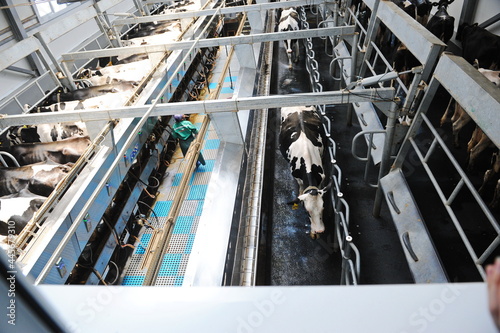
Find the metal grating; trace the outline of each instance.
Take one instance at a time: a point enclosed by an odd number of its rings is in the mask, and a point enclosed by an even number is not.
[[[185,250],[186,246],[184,245],[187,243],[189,235],[185,234],[173,234],[170,241],[169,246],[169,250],[168,248],[169,253],[186,253]]]
[[[220,140],[216,139],[209,139],[205,141],[204,149],[218,149],[220,144]]]
[[[207,164],[198,168],[192,176],[188,183],[189,188],[186,199],[182,204],[170,240],[168,249],[163,259],[155,285],[162,286],[182,286],[185,272],[196,235],[204,204],[204,200],[215,164],[215,159],[220,146],[220,142],[214,129],[210,126],[202,151]],[[162,184],[159,191],[166,194],[163,201],[157,201],[153,209],[155,213],[150,216],[149,221],[155,228],[162,228],[170,211],[176,191],[179,187],[184,171],[184,164],[182,160],[176,166],[172,166],[171,172],[176,172],[170,184]],[[152,229],[146,229],[135,244],[136,248],[129,262],[122,285],[142,285],[146,271],[139,270],[143,256],[151,238]],[[201,123],[195,123],[198,128]]]
[[[215,130],[209,130],[205,138],[207,140],[217,139],[218,141],[218,137],[217,134]],[[209,149],[207,148],[205,147],[205,149]]]
[[[208,188],[208,185],[192,185],[190,188],[187,198],[187,200],[201,200],[205,198],[206,192]]]
[[[203,155],[208,164],[209,160],[215,160],[218,150],[219,149],[206,149],[202,151]]]

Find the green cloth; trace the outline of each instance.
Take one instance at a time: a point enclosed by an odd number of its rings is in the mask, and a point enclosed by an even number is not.
[[[180,139],[179,144],[183,155],[187,155],[186,154],[191,143],[195,139],[193,134],[197,134],[198,132],[197,128],[189,121],[185,120],[183,121],[174,123],[172,135],[174,139]],[[203,156],[200,151],[200,153],[198,157],[198,161],[203,165],[207,164],[206,163]]]
[[[193,133],[197,135],[198,131],[194,125],[189,121],[187,120],[186,120],[174,123],[173,128],[173,132],[172,134],[175,140],[176,139],[185,140],[189,138]]]

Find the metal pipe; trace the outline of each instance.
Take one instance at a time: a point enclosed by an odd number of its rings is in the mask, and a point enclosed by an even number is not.
[[[273,41],[279,41],[289,39],[302,39],[312,37],[328,36],[333,34],[344,35],[351,35],[355,33],[353,25],[345,27],[335,27],[279,32],[256,34],[228,37],[201,39],[195,42],[191,40],[159,44],[155,44],[117,48],[111,48],[99,50],[86,51],[67,53],[62,55],[63,61],[87,60],[85,59],[115,56],[124,56],[142,53],[164,52],[173,50],[190,49],[195,43],[197,48],[203,48],[229,45],[250,44]]]
[[[272,108],[287,106],[316,105],[327,104],[344,104],[358,102],[365,102],[370,100],[381,101],[392,99],[394,95],[394,88],[369,88],[353,92],[344,90],[340,91],[330,91],[281,95],[249,97],[237,97],[232,99],[210,100],[155,104],[154,110],[149,106],[133,106],[108,109],[101,109],[89,111],[66,111],[62,113],[45,113],[25,115],[0,115],[0,127],[5,127],[19,125],[30,125],[54,122],[67,122],[99,120],[110,120],[122,118],[142,117],[146,111],[149,116],[158,116],[173,115],[179,113],[191,113],[194,109],[201,110],[205,113],[228,112],[233,112],[241,110],[246,110]]]
[[[491,254],[500,244],[500,235],[497,235],[497,236],[494,240],[477,260],[476,263],[478,265],[482,265],[484,262]],[[485,277],[483,274],[483,279],[485,279]]]
[[[0,160],[4,166],[5,167],[7,167],[8,166],[4,159],[2,155],[9,157],[14,163],[16,167],[20,167],[19,163],[13,155],[9,153],[4,151],[0,151]]]
[[[422,162],[422,166],[423,166],[439,196],[453,223],[473,261],[477,262],[478,258],[476,254],[474,249],[468,239],[453,210],[450,205],[446,205],[446,198],[444,193],[438,183],[432,171],[427,163],[423,162],[423,156],[416,143],[412,138],[409,139],[419,158]],[[476,266],[483,279],[485,279],[485,275],[483,269]]]
[[[451,205],[461,189],[463,187],[464,183],[464,179],[462,178],[456,186],[452,193],[448,199],[445,203],[445,205]],[[427,163],[427,161],[424,162]]]
[[[432,133],[438,141],[441,147],[448,157],[448,158],[452,163],[456,170],[464,181],[473,196],[497,233],[500,233],[500,228],[495,218],[491,213],[471,182],[470,181],[465,173],[452,154],[449,150],[446,145],[432,125],[430,121],[425,114],[421,114],[422,119],[424,120]],[[410,139],[413,145],[414,141],[415,140]]]
[[[358,33],[355,33],[352,39],[351,58],[352,56],[351,63],[351,71],[349,74],[350,78],[350,82],[356,81],[356,71],[358,56]],[[352,126],[352,111],[353,107],[351,102],[347,107],[347,126]]]
[[[195,18],[214,15],[217,12],[222,15],[253,12],[258,11],[260,12],[273,9],[292,7],[298,7],[304,5],[308,5],[321,4],[325,2],[324,0],[301,0],[297,1],[278,2],[255,4],[251,5],[233,6],[222,8],[218,11],[218,9],[209,9],[203,10],[182,12],[149,16],[138,17],[123,19],[118,19],[113,22],[114,25],[120,25],[144,23],[157,21],[158,22],[171,20],[175,20],[183,18]],[[117,14],[108,14],[112,16]]]
[[[380,213],[383,196],[382,191],[380,184],[380,179],[387,174],[390,166],[390,158],[392,149],[393,141],[395,130],[395,124],[397,120],[397,103],[393,103],[389,112],[386,128],[386,132],[382,157],[380,164],[380,168],[377,183],[377,189],[374,203],[373,214],[375,217],[379,217]]]
[[[253,147],[252,154],[247,154],[250,158],[249,165],[250,174],[248,178],[250,180],[249,189],[249,197],[247,205],[247,213],[249,209],[251,214],[247,214],[245,218],[246,222],[245,233],[243,240],[243,256],[241,264],[240,283],[241,286],[254,286],[256,279],[256,273],[259,239],[260,210],[262,197],[265,151],[267,128],[268,110],[264,109],[256,113],[256,117],[251,142]],[[260,94],[269,95],[270,91],[270,68],[265,73],[261,72]],[[265,45],[266,62],[271,61],[273,50],[273,43],[269,43]],[[267,29],[272,29],[275,25],[275,15],[271,14]]]

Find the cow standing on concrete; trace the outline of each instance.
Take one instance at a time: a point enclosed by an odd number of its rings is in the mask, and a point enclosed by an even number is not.
[[[278,27],[278,32],[291,31],[295,31],[300,30],[299,20],[299,16],[296,10],[292,8],[283,9],[280,16]],[[289,62],[289,69],[292,69],[292,61],[296,63],[299,59],[299,45],[298,40],[294,39],[288,39],[283,41],[288,58]]]
[[[298,200],[302,201],[308,213],[311,224],[311,238],[315,239],[319,238],[319,234],[324,232],[323,215],[324,206],[323,195],[329,189],[329,185],[320,189],[325,179],[325,172],[322,162],[324,147],[326,140],[321,120],[314,107],[283,107],[281,110],[281,128],[279,137],[280,151],[289,164],[292,175],[296,180],[299,186],[299,193]]]

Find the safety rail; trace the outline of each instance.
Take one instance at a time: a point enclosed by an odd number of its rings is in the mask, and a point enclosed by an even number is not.
[[[364,71],[364,65],[369,70],[372,75],[376,75],[390,72],[394,70],[394,69],[383,53],[376,44],[374,40],[370,40],[367,29],[363,25],[358,18],[359,11],[353,12],[351,8],[347,7],[344,14],[346,18],[345,25],[355,25],[359,34],[357,46],[358,52],[365,52],[371,47],[370,57],[365,57],[360,69],[359,76],[362,76]],[[395,79],[397,81],[396,96],[406,96],[408,93],[408,89],[399,77]],[[383,87],[383,83],[379,83],[379,87]],[[370,44],[368,48],[366,42]],[[380,70],[381,67],[384,70]]]
[[[493,252],[500,244],[500,225],[493,215],[456,159],[432,124],[426,114],[439,86],[442,85],[483,130],[497,147],[500,147],[500,132],[498,126],[492,125],[491,114],[500,108],[500,102],[498,95],[497,88],[462,58],[443,53],[438,64],[407,135],[392,168],[401,169],[411,147],[413,148],[417,156],[461,238],[478,271],[482,278],[486,280],[486,274],[482,266]],[[494,240],[480,253],[476,252],[459,221],[459,217],[451,206],[462,188],[466,188],[470,193],[479,207],[487,221],[496,233]],[[459,182],[455,185],[449,196],[446,195],[428,164],[430,156],[435,153],[437,146],[444,153],[453,166],[453,170],[457,173],[460,178]],[[432,142],[426,152],[422,152],[415,140],[422,124],[426,125],[432,135]],[[481,96],[481,98],[471,98],[471,96]],[[463,93],[465,88],[468,93]]]
[[[325,105],[316,105],[323,121],[323,126],[327,137],[329,141],[328,150],[330,161],[330,169],[332,186],[330,192],[330,198],[332,206],[334,210],[335,217],[334,221],[335,225],[335,231],[342,259],[341,284],[350,285],[357,285],[360,277],[360,252],[352,241],[352,237],[349,234],[349,206],[347,202],[344,198],[341,190],[342,184],[342,173],[341,169],[336,162],[336,144],[331,135],[331,123],[326,114]],[[320,76],[318,63],[315,58],[315,53],[313,49],[313,45],[312,38],[306,38],[304,41],[306,52],[306,68],[309,74],[311,86],[313,92],[323,92],[323,87],[320,82]],[[308,29],[309,25],[304,7],[299,7],[299,13],[303,29]]]
[[[377,187],[378,184],[369,183],[368,176],[369,171],[372,160],[372,149],[374,149],[374,143],[373,145],[374,138],[374,134],[381,134],[385,135],[387,131],[383,130],[374,130],[370,131],[361,131],[355,135],[352,141],[351,151],[354,158],[360,161],[365,163],[364,177],[363,178],[365,183],[372,187]],[[368,141],[366,157],[361,157],[357,152],[357,142],[359,138],[368,136]]]

